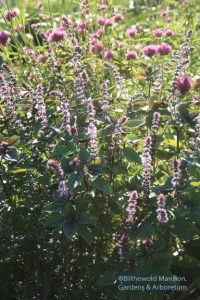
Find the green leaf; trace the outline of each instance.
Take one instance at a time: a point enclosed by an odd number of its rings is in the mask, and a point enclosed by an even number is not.
[[[49,214],[48,219],[47,217],[46,225],[52,227],[56,227],[61,228],[63,224],[64,220],[64,217],[57,212],[51,212],[53,213]]]
[[[130,147],[128,147],[124,149],[123,152],[123,153],[125,157],[128,161],[133,162],[137,164],[140,164],[141,163],[141,159],[138,153]]]
[[[68,180],[68,185],[70,192],[72,192],[79,186],[83,179],[83,174],[78,174],[77,172],[73,172],[73,173],[69,175]]]
[[[53,212],[61,210],[62,206],[63,208],[63,203],[61,202],[51,202],[47,204],[43,207],[43,211],[46,212]]]
[[[106,194],[111,194],[113,193],[112,188],[109,182],[101,178],[97,178],[94,182],[95,187],[99,190],[105,193]]]
[[[78,231],[78,233],[87,243],[88,244],[90,245],[92,243],[93,239],[91,232],[86,226],[79,226]]]
[[[79,152],[79,157],[83,164],[87,164],[88,163],[90,159],[90,155],[89,151],[84,148],[81,148]]]
[[[65,236],[68,240],[71,240],[76,233],[77,231],[77,224],[75,223],[69,223],[63,226],[63,232]]]
[[[96,216],[92,215],[87,212],[82,212],[84,213],[80,213],[77,218],[79,218],[76,220],[80,223],[78,224],[90,224],[95,225],[97,222],[98,218]]]
[[[113,285],[115,280],[116,280],[116,273],[113,271],[106,271],[105,273],[100,276],[96,283],[97,286],[109,286]]]
[[[187,240],[189,240],[193,239],[194,235],[198,234],[198,231],[196,227],[190,220],[184,218],[178,217],[180,218],[175,219],[171,224],[170,228],[172,233],[180,238]]]

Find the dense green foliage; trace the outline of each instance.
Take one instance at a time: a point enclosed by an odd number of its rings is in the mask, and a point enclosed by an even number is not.
[[[77,3],[63,1],[57,6],[54,1],[45,3],[44,12],[26,1],[19,4],[20,14],[7,21],[5,15],[6,5],[2,5],[0,25],[9,38],[6,42],[4,36],[0,34],[1,53],[0,90],[0,225],[0,298],[4,300],[17,299],[23,300],[36,299],[125,299],[143,300],[186,299],[197,299],[200,294],[200,241],[199,237],[200,197],[200,154],[199,67],[199,19],[197,1],[188,4],[181,1],[136,1],[135,7],[129,9],[129,3],[110,3],[102,8],[99,1],[90,1],[90,14],[83,14]],[[186,282],[175,282],[176,286],[185,284],[188,288],[183,291],[120,291],[118,277],[122,275],[143,276],[171,276],[186,277]],[[106,17],[113,21],[111,26],[98,26],[96,22],[99,17]],[[62,17],[65,13],[69,24],[63,18],[61,36],[53,35],[52,29],[58,30]],[[153,44],[156,54],[151,56],[145,51],[145,47]],[[132,37],[125,31],[136,24],[137,33]],[[165,42],[169,47],[163,55],[158,46]],[[101,27],[103,35],[97,38],[92,35]],[[164,35],[159,39],[154,32],[159,27]],[[123,14],[123,19],[113,22],[116,13]],[[134,51],[135,57],[127,58],[129,51]],[[110,59],[106,53],[109,49],[113,51]],[[168,28],[173,34],[165,35]],[[160,14],[167,9],[167,16]],[[19,3],[11,3],[15,8]]]

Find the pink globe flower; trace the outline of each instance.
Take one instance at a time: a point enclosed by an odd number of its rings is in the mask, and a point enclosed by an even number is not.
[[[66,32],[62,30],[58,29],[60,28],[57,28],[53,29],[49,36],[49,40],[52,42],[57,42],[65,39],[66,37]]]
[[[118,49],[119,47],[121,50],[124,46],[124,43],[120,41],[116,41],[116,45]]]
[[[4,12],[4,16],[7,22],[10,22],[11,20],[14,16],[13,11],[9,10],[7,10]]]
[[[92,52],[94,54],[100,53],[102,52],[104,48],[102,43],[97,39],[95,39],[95,38],[91,40],[89,44],[89,48],[90,52]]]
[[[0,34],[0,45],[5,46],[7,45],[9,38],[8,34],[4,31],[1,31]]]
[[[169,15],[168,14],[167,10],[163,10],[160,14],[161,17],[165,16]]]
[[[17,32],[24,31],[25,28],[23,24],[20,24],[14,28],[14,32]]]
[[[135,37],[137,35],[137,31],[135,27],[131,28],[130,28],[126,30],[127,35],[131,37]]]
[[[184,76],[182,77],[177,79],[177,86],[179,90],[182,95],[186,94],[192,87],[192,85],[189,77],[188,76]]]
[[[159,48],[155,45],[149,45],[143,48],[143,54],[148,57],[152,57],[153,56],[157,53],[158,49]]]
[[[169,16],[166,20],[167,23],[171,23],[172,21],[172,20]]]
[[[38,15],[39,19],[43,19],[44,18],[44,14],[40,13]]]
[[[137,53],[134,51],[128,51],[125,56],[125,58],[127,61],[135,59],[139,58],[138,57]]]
[[[20,10],[17,8],[16,7],[13,11],[13,16],[16,17],[20,15]]]
[[[103,31],[100,27],[100,29],[95,32],[94,31],[93,37],[98,39],[103,35]]]
[[[85,36],[86,34],[86,29],[82,28],[78,28],[78,34],[81,36]]]
[[[32,26],[30,26],[32,30],[34,30],[38,28],[38,24],[34,23],[32,24],[30,25]]]
[[[104,56],[105,59],[109,59],[114,58],[114,52],[111,50],[107,50],[109,51],[105,51]]]
[[[114,21],[117,22],[118,22],[124,19],[123,15],[119,14],[116,14],[114,17]]]
[[[47,59],[47,57],[45,55],[41,54],[39,54],[36,59],[37,59],[37,61],[44,63]]]
[[[153,31],[154,38],[155,37],[159,38],[163,36],[164,36],[164,32],[160,29],[157,29]]]
[[[38,2],[36,5],[36,8],[39,9],[43,9],[44,7],[43,3],[42,2]]]
[[[72,22],[69,18],[68,20],[67,17],[63,16],[61,22],[61,26],[64,28],[69,28],[72,26]]]
[[[105,25],[109,27],[113,25],[113,21],[109,19],[105,19]]]
[[[172,37],[174,36],[174,33],[171,29],[167,29],[165,33],[167,35],[165,36]]]
[[[158,45],[157,52],[160,53],[162,55],[166,55],[170,53],[172,50],[171,46],[166,43],[162,43],[159,47]]]
[[[105,21],[105,19],[101,17],[97,19],[96,22],[97,24],[101,26],[104,25]]]

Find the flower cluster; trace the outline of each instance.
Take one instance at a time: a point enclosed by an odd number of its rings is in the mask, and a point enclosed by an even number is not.
[[[157,213],[157,217],[158,221],[160,224],[164,224],[168,222],[168,218],[167,213],[165,207],[165,198],[163,194],[160,194],[157,198],[157,203],[158,207],[156,211]]]
[[[89,99],[87,103],[88,118],[89,120],[88,130],[87,133],[89,137],[89,144],[91,156],[94,161],[98,156],[98,152],[97,145],[98,147],[97,138],[97,129],[95,123],[95,119],[96,111],[94,107],[91,99]]]
[[[154,161],[156,149],[156,134],[158,130],[159,126],[160,118],[160,114],[159,112],[155,112],[153,116],[151,131],[152,147],[151,152],[152,162]]]
[[[149,200],[150,191],[151,187],[151,167],[152,159],[151,155],[152,147],[152,140],[150,136],[149,136],[145,138],[144,150],[142,156],[142,172],[143,184],[144,198],[145,200]]]
[[[108,87],[106,82],[105,81],[102,85],[102,95],[103,99],[101,107],[102,109],[104,119],[106,123],[111,123],[111,121],[109,115],[109,108],[110,110],[109,100]]]
[[[179,160],[176,158],[174,158],[172,166],[173,174],[172,181],[172,185],[175,192],[176,195],[178,192],[178,191],[180,184],[180,160]]]
[[[61,126],[61,128],[64,132],[69,134],[70,136],[72,133],[71,126],[71,122],[70,105],[68,99],[59,91],[54,90],[53,92],[52,90],[50,94],[59,98],[61,103],[61,110],[63,117],[63,122]]]
[[[65,199],[67,198],[69,194],[65,178],[64,172],[61,166],[58,161],[51,159],[49,159],[48,162],[48,167],[52,169],[56,174],[58,181],[58,188],[59,196],[65,198]]]

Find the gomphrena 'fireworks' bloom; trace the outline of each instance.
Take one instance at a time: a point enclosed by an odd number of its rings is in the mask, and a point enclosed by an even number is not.
[[[9,38],[8,34],[4,31],[1,31],[0,34],[0,45],[5,46],[7,45]]]
[[[57,42],[65,39],[66,37],[66,32],[58,28],[54,28],[50,34],[49,37],[49,41],[53,42]]]
[[[153,31],[153,33],[154,37],[155,37],[159,38],[164,36],[164,32],[160,29],[157,29]]]
[[[94,39],[90,40],[89,44],[89,48],[90,52],[92,52],[94,54],[100,53],[102,52],[104,47],[103,48],[103,44],[96,38],[92,38]]]
[[[182,77],[177,79],[177,87],[181,94],[183,95],[187,93],[192,87],[192,85],[189,77],[188,76],[184,76]]]
[[[33,31],[34,30],[38,28],[38,24],[36,23],[34,23],[30,25],[30,27]]]
[[[145,47],[144,46],[143,51],[144,55],[151,58],[152,57],[156,54],[158,49],[157,45],[149,45]]]
[[[106,52],[105,50],[104,57],[105,59],[109,59],[114,58],[114,52],[111,50],[107,50]]]
[[[97,24],[101,26],[104,25],[105,21],[105,19],[101,17],[99,19],[98,17],[96,21],[97,23]]]
[[[41,54],[40,54],[36,57],[37,61],[42,62],[44,63],[47,59],[47,57],[45,55]]]
[[[174,36],[174,32],[170,29],[167,29],[165,33],[165,35],[169,37],[173,37]]]
[[[36,5],[36,8],[39,9],[43,9],[44,7],[43,3],[42,2],[38,2]]]
[[[127,61],[135,59],[139,58],[138,57],[137,53],[134,51],[128,51],[125,56],[125,58]]]
[[[160,194],[157,198],[157,203],[158,207],[156,211],[157,213],[157,217],[158,221],[160,224],[164,224],[168,222],[168,218],[166,209],[165,208],[165,198],[163,194]]]
[[[151,186],[151,167],[152,159],[151,155],[152,147],[152,140],[150,136],[149,136],[145,138],[144,150],[142,156],[142,173],[143,183],[144,199],[147,200],[149,199],[150,192]]]
[[[65,178],[64,172],[59,162],[55,160],[51,159],[49,159],[48,162],[48,167],[52,169],[56,174],[58,182],[58,190],[60,197],[68,198],[68,190]]]
[[[113,21],[107,18],[106,20],[105,18],[105,24],[104,22],[105,26],[109,27],[113,25]]]
[[[131,37],[135,37],[137,35],[137,31],[135,27],[131,28],[130,28],[126,30],[127,35]]]
[[[175,190],[175,194],[177,194],[180,184],[180,172],[181,174],[180,165],[180,161],[176,158],[174,158],[172,166],[173,173],[172,182],[173,189]]]
[[[118,22],[124,19],[123,15],[119,14],[114,15],[114,18],[113,18],[115,22]]]
[[[103,31],[101,27],[100,29],[99,29],[95,32],[93,33],[93,37],[99,39],[100,39],[103,34]]]
[[[170,53],[172,50],[171,46],[166,43],[162,43],[162,44],[158,46],[157,51],[158,53],[162,55],[166,55]]]
[[[14,18],[19,16],[20,14],[20,10],[17,8],[13,9],[15,10],[7,10],[4,12],[4,16],[7,22],[9,22]]]

